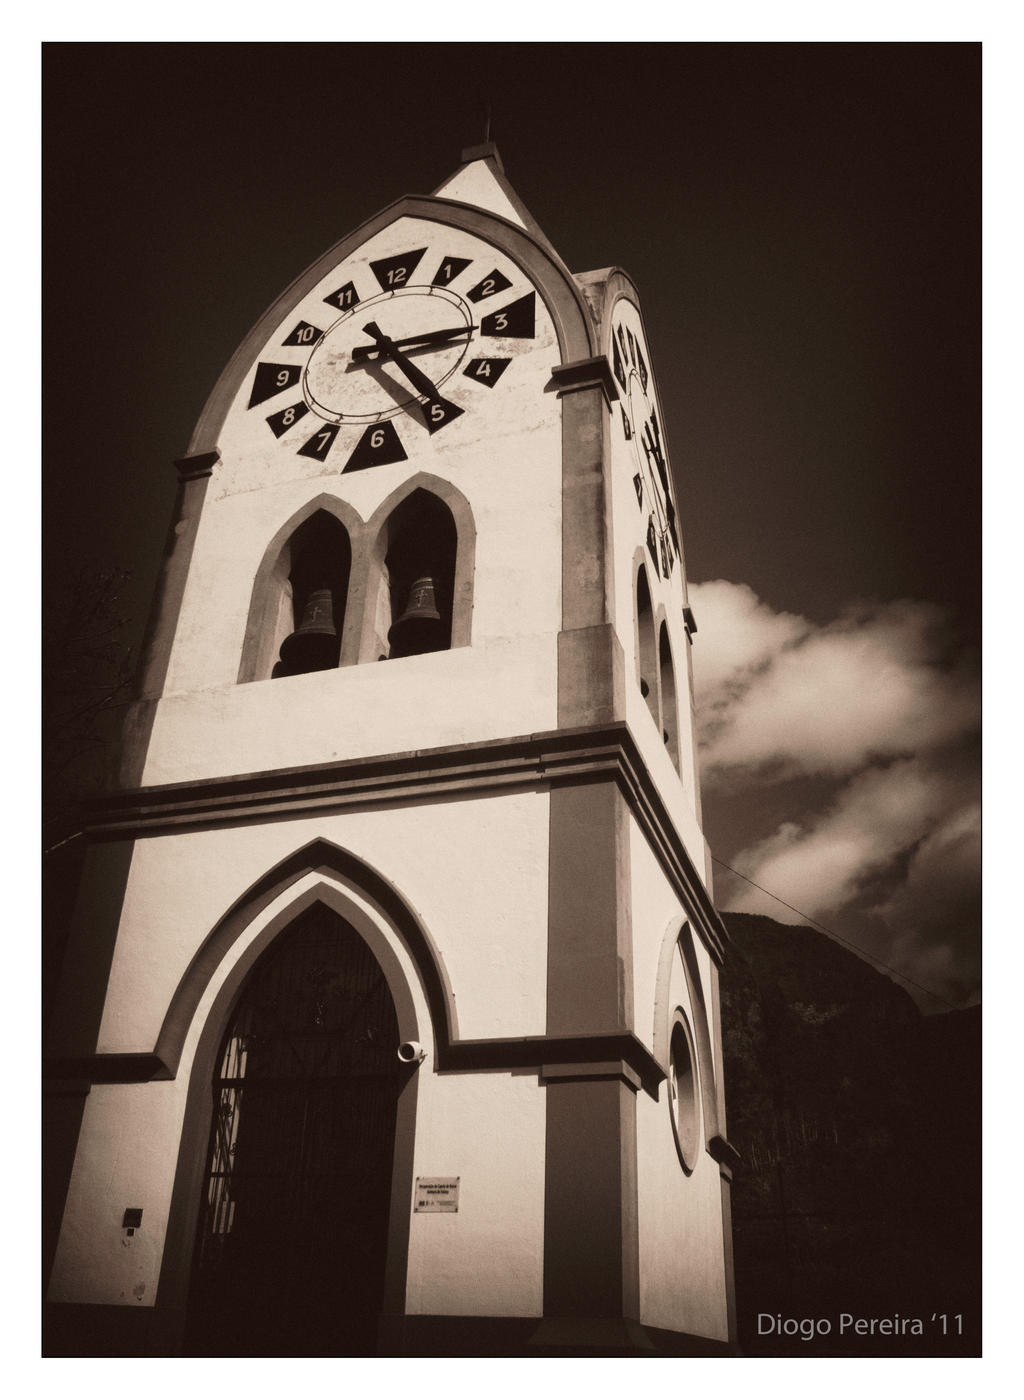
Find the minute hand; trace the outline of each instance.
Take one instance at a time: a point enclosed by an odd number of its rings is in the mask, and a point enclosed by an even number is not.
[[[390,347],[409,348],[431,345],[442,345],[464,334],[471,334],[477,327],[471,324],[401,338],[390,342]],[[376,355],[382,359],[391,358],[390,351],[379,343],[374,345],[360,345],[353,348],[352,361],[361,361]]]
[[[440,396],[437,388],[426,374],[421,371],[380,329],[376,322],[371,322],[362,328],[368,334],[374,337],[378,349],[386,353],[386,357],[394,362],[417,391],[430,400],[438,400]]]

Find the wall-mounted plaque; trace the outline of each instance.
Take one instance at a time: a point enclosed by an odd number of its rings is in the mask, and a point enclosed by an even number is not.
[[[458,1211],[459,1177],[417,1177],[415,1185],[415,1194],[414,1213],[454,1213]]]

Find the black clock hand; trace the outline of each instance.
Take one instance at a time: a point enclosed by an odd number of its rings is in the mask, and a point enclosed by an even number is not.
[[[390,342],[401,349],[425,346],[443,345],[463,334],[471,334],[477,327],[472,324],[405,337]],[[391,357],[379,344],[370,346],[355,346],[352,352],[352,360],[358,362],[376,355],[381,359]]]
[[[364,332],[374,337],[378,347],[386,357],[394,362],[415,389],[429,400],[439,400],[440,396],[437,388],[426,374],[422,371],[401,351],[392,340],[383,333],[375,322],[371,322],[363,327]]]
[[[373,336],[381,353],[375,364],[384,359],[393,361],[417,392],[426,398],[425,424],[430,434],[434,433],[462,414],[465,410],[443,398],[429,377],[418,368],[374,322],[370,322],[363,328],[366,333]]]

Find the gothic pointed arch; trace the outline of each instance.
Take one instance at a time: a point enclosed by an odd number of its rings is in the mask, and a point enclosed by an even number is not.
[[[487,240],[517,263],[540,291],[554,321],[562,362],[571,364],[599,354],[595,324],[581,288],[546,239],[487,210],[444,198],[412,195],[392,203],[324,253],[281,294],[248,333],[222,373],[208,399],[194,431],[189,448],[190,456],[214,450],[226,416],[257,353],[286,312],[333,268],[367,240],[404,217],[421,218],[471,232]]]
[[[667,929],[662,944],[657,973],[653,1035],[654,1055],[660,1066],[667,1071],[670,1064],[672,1035],[675,1009],[671,1000],[673,959],[679,958],[684,976],[689,1004],[690,1026],[695,1044],[704,1127],[704,1139],[706,1145],[720,1133],[717,1086],[718,1081],[712,1048],[712,1025],[706,1002],[690,923],[673,919]]]
[[[321,837],[291,854],[252,886],[222,917],[191,961],[172,998],[155,1049],[172,1077],[176,1077],[186,1040],[207,990],[217,987],[204,1011],[191,1057],[181,1133],[159,1282],[162,1316],[168,1326],[178,1332],[188,1300],[208,1156],[212,1116],[210,1086],[223,1053],[225,1033],[249,976],[277,939],[321,906],[348,924],[350,936],[360,937],[382,972],[390,992],[400,1038],[431,1040],[438,1051],[457,1033],[453,1001],[439,953],[416,915],[388,882],[362,860]],[[391,1198],[407,1199],[411,1191],[419,1075],[406,1067],[397,1101]],[[384,1284],[384,1311],[401,1311],[404,1297],[408,1231],[408,1215],[399,1211],[392,1222]],[[392,942],[396,937],[412,959],[427,1003],[431,1026],[418,1025],[414,999]],[[265,910],[293,887],[296,895],[252,933]],[[366,917],[344,887],[356,890],[381,917],[380,923]],[[231,957],[239,941],[245,945],[238,957]]]
[[[360,659],[372,660],[468,646],[471,642],[476,533],[472,511],[466,498],[452,483],[429,472],[417,472],[383,501],[367,524],[369,565],[365,588],[366,604],[360,648]],[[396,624],[403,615],[431,608],[439,615],[436,623],[427,624],[423,646]],[[429,589],[420,583],[429,578]]]
[[[667,623],[663,617],[658,628],[658,658],[663,740],[676,771],[680,773],[679,721],[674,663]]]
[[[660,728],[659,674],[653,604],[645,564],[641,558],[634,566],[635,671],[637,682],[656,727]]]
[[[433,1032],[439,1047],[447,1047],[457,1036],[455,1004],[441,955],[423,923],[390,882],[359,857],[320,837],[287,857],[255,883],[224,914],[196,952],[180,980],[167,1009],[154,1052],[172,1078],[177,1072],[185,1041],[201,999],[233,945],[244,936],[262,911],[311,872],[322,871],[335,875],[357,888],[378,907],[414,962],[430,1012]],[[247,949],[244,961],[248,965],[298,910],[298,901],[269,923]],[[401,1023],[403,1007],[409,1008],[408,993],[393,975],[393,987]],[[373,950],[388,972],[389,951],[383,939],[377,939]],[[301,898],[302,908],[317,896],[339,905],[330,893],[319,894],[307,892]]]
[[[324,492],[308,501],[277,530],[267,546],[254,579],[238,675],[239,683],[270,678],[279,666],[280,649],[286,637],[300,625],[312,593],[329,589],[340,653],[343,649],[348,592],[353,562],[353,538],[358,536],[361,523],[354,510],[346,503]]]
[[[413,1077],[395,1053],[402,1040],[391,982],[365,937],[321,894],[291,919],[248,970],[227,1017],[210,1075],[204,1053],[193,1076],[193,1098],[205,1082],[214,1096],[193,1253],[184,1350],[185,1355],[252,1355],[260,1347],[281,1355],[352,1354],[378,1320],[386,1278],[387,1242],[400,1103]]]

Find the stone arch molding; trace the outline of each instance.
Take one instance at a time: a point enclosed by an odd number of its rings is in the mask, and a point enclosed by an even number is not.
[[[360,858],[321,837],[290,855],[247,890],[220,919],[193,957],[172,996],[153,1052],[163,1067],[159,1077],[175,1078],[202,1002],[208,1002],[204,1023],[225,1018],[252,965],[275,937],[312,903],[322,902],[346,919],[367,943],[385,973],[395,1002],[402,1039],[433,1041],[439,1055],[458,1037],[454,999],[440,952],[418,915],[387,880]],[[417,1000],[403,964],[402,953],[413,966],[430,1025],[423,1025],[415,1007]]]
[[[451,512],[457,535],[451,644],[451,649],[470,645],[476,544],[475,520],[467,498],[450,480],[422,470],[396,486],[366,521],[348,501],[322,490],[311,497],[279,526],[266,546],[252,588],[237,679],[239,684],[269,678],[276,654],[273,642],[283,552],[298,528],[320,510],[334,516],[347,532],[351,551],[348,596],[346,600],[339,661],[340,668],[379,659],[373,632],[373,609],[366,603],[376,595],[384,567],[385,535],[389,519],[404,500],[419,490],[436,497]]]
[[[690,1028],[695,1046],[703,1119],[704,1142],[706,1147],[720,1134],[716,1072],[712,1046],[711,1021],[703,990],[693,933],[689,922],[676,917],[670,922],[663,940],[657,973],[653,1038],[654,1055],[667,1078],[670,1056],[670,1040],[675,1009],[671,999],[672,964],[678,948],[686,982]]]
[[[387,524],[402,502],[420,490],[438,499],[450,512],[455,525],[457,545],[454,567],[451,649],[470,645],[472,632],[472,615],[476,544],[476,529],[472,511],[467,498],[451,481],[426,471],[419,471],[401,483],[381,502],[365,526],[365,535],[368,542],[367,597],[376,585],[384,566]],[[367,652],[369,638],[365,634],[371,623],[367,609],[364,613],[364,635],[360,647],[360,657]]]
[[[277,576],[284,550],[298,529],[320,510],[336,518],[348,534],[352,554],[349,592],[357,565],[357,547],[364,545],[365,523],[349,503],[331,494],[321,491],[305,502],[278,528],[266,546],[253,582],[237,681],[241,683],[269,677],[275,657],[273,653],[274,614],[277,606],[280,580]],[[342,665],[347,635],[352,629],[352,622],[346,615],[346,625],[342,640]]]
[[[189,445],[189,456],[218,450],[217,439],[231,405],[252,362],[281,319],[324,276],[370,238],[404,217],[421,218],[463,229],[486,240],[520,266],[540,292],[551,315],[558,336],[560,356],[565,363],[583,360],[598,354],[596,329],[582,293],[566,266],[545,241],[523,227],[489,211],[439,196],[408,196],[389,205],[327,251],[292,282],[250,330],[223,371],[204,408]]]

